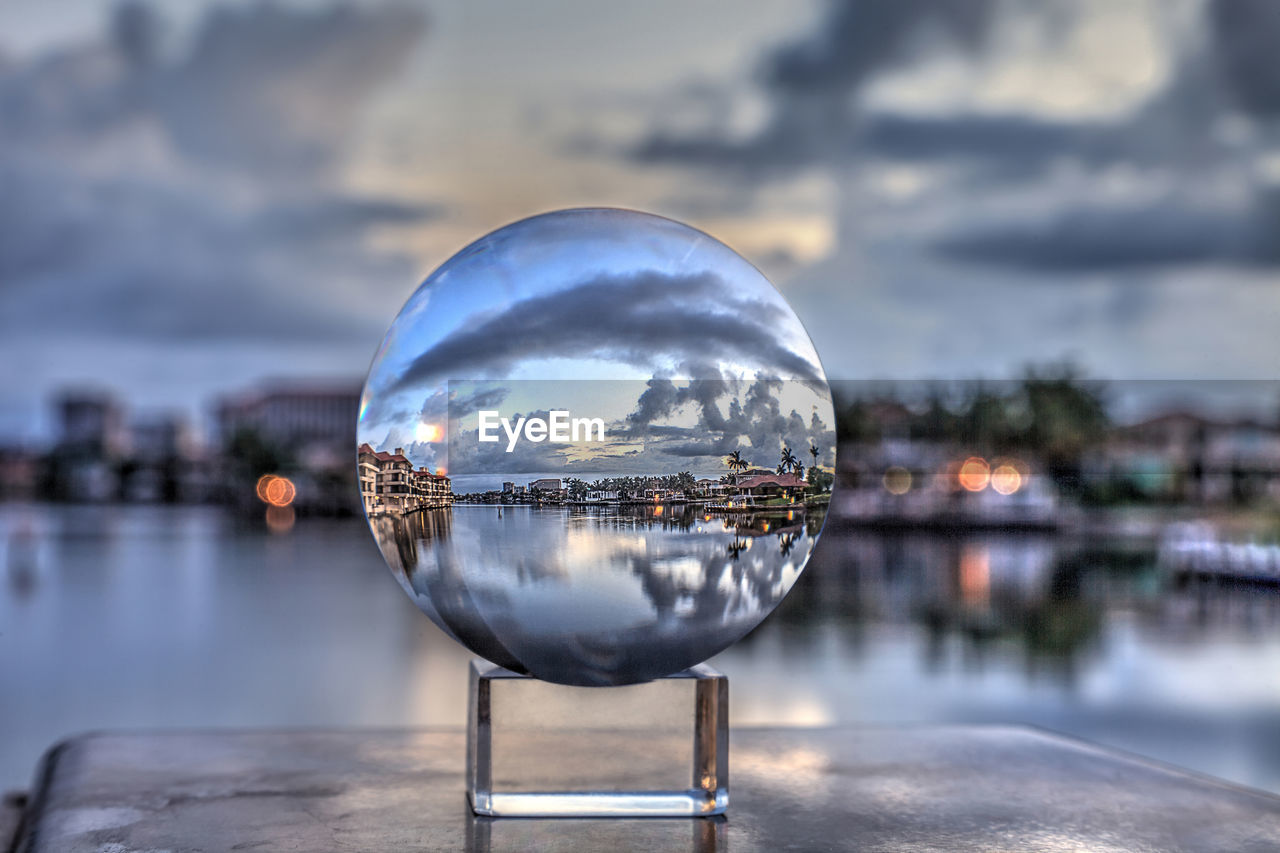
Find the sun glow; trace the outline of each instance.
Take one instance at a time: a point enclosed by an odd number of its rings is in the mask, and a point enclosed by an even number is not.
[[[436,443],[442,440],[443,434],[443,429],[437,424],[422,422],[416,424],[414,431],[415,440],[419,442]]]

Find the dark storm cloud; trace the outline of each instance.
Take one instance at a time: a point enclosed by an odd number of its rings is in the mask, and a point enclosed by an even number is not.
[[[504,387],[491,387],[478,390],[470,394],[451,396],[448,407],[448,413],[452,419],[460,419],[481,409],[488,409],[498,406],[505,400],[509,393],[509,389]]]
[[[242,9],[219,8],[206,19],[187,58],[170,71],[171,77],[155,88],[158,110],[179,146],[194,156],[262,168],[301,170],[327,165],[341,149],[374,87],[395,70],[422,33],[426,22],[420,10],[404,6],[384,6],[373,11],[342,4],[308,13],[266,3]]]
[[[1277,50],[1280,46],[1280,5],[1273,0],[1210,0],[1207,11],[1214,52],[1227,83],[1238,104],[1249,113],[1270,117],[1280,116],[1280,63],[1276,62]]]
[[[445,377],[466,377],[509,368],[519,361],[546,357],[569,358],[603,358],[646,367],[657,367],[654,357],[676,354],[688,364],[714,364],[727,359],[783,376],[815,381],[822,379],[816,365],[779,343],[776,333],[777,309],[763,302],[740,300],[728,283],[714,274],[676,275],[650,271],[629,275],[603,275],[566,289],[514,303],[495,315],[481,316],[467,323],[413,360],[385,393],[391,393]]]
[[[425,215],[425,210],[328,198],[322,203],[280,209],[266,202],[247,220],[219,205],[145,179],[80,180],[77,176],[37,169],[20,170],[0,161],[0,180],[9,191],[0,195],[0,273],[8,285],[0,295],[0,325],[15,329],[24,317],[40,316],[43,331],[109,335],[150,340],[239,340],[376,339],[379,329],[362,321],[343,305],[342,290],[362,279],[399,281],[411,275],[398,259],[366,256],[354,239],[372,224]]]
[[[993,224],[941,241],[935,248],[944,255],[968,261],[1042,271],[1083,272],[1192,264],[1214,261],[1235,262],[1254,265],[1275,263],[1278,259],[1271,237],[1260,227],[1262,223],[1251,213],[1196,210],[1181,202],[1139,207],[1106,207],[1075,209],[1037,221]]]
[[[778,380],[702,380],[678,386],[666,379],[650,380],[627,419],[627,435],[646,440],[646,451],[676,458],[722,457],[749,442],[753,453],[769,456],[784,445],[807,450],[810,441],[825,449],[834,439],[834,434],[814,411],[808,425],[796,410],[784,411],[779,398],[785,382]],[[694,427],[677,427],[653,422],[673,417],[690,405],[697,410],[698,422]],[[757,463],[772,467],[777,461],[762,460]]]
[[[1002,173],[1040,166],[1057,156],[1112,161],[1125,157],[1130,147],[1121,128],[1103,123],[1061,122],[1024,116],[866,114],[856,123],[833,125],[823,132],[790,108],[786,117],[781,116],[762,133],[743,142],[712,133],[674,136],[658,133],[638,143],[628,155],[641,163],[670,163],[716,170],[736,170],[756,179],[784,175],[817,163],[836,162],[870,152],[895,160],[924,162],[952,159],[966,159],[996,165]]]
[[[995,0],[839,0],[829,4],[828,13],[813,32],[776,50],[765,65],[763,79],[768,87],[785,94],[827,93],[840,97],[857,90],[875,75],[907,59],[918,38],[932,32],[967,47],[977,47],[986,35],[996,4]]]
[[[156,122],[176,149],[192,160],[252,171],[271,182],[329,166],[339,155],[375,89],[400,65],[426,28],[421,11],[392,5],[359,8],[342,2],[323,10],[304,10],[266,2],[238,8],[214,7],[198,28],[187,51],[173,59],[161,59],[159,14],[146,4],[130,3],[119,8],[104,42],[43,56],[0,79],[0,134],[15,139],[44,140],[58,138],[75,146],[136,121]]]
[[[648,381],[646,389],[638,400],[636,409],[626,417],[631,434],[653,433],[657,428],[650,426],[654,421],[672,415],[689,403],[697,404],[699,418],[698,430],[722,431],[728,428],[728,423],[720,411],[720,400],[733,393],[740,382],[715,378],[696,378],[678,387],[668,378],[655,378]]]
[[[440,422],[446,419],[455,423],[483,408],[492,408],[501,404],[511,392],[509,388],[498,386],[487,386],[464,394],[457,389],[448,387],[436,390],[427,397],[417,411],[407,411],[403,409],[384,414],[380,406],[381,398],[370,400],[365,418],[371,422],[400,422],[405,421]]]
[[[761,68],[760,81],[770,97],[770,117],[758,133],[744,140],[735,139],[717,127],[701,133],[655,132],[632,148],[629,155],[638,162],[738,168],[750,176],[760,178],[846,157],[854,147],[861,132],[858,96],[870,80],[912,58],[928,41],[935,50],[940,44],[967,50],[980,46],[989,31],[997,3],[993,0],[841,0],[828,4],[827,13],[813,31],[771,52]]]
[[[315,196],[303,202],[286,203],[260,210],[246,225],[245,231],[266,239],[313,241],[322,238],[342,238],[354,232],[361,232],[372,226],[427,222],[444,214],[444,209],[439,205],[428,203],[413,203],[391,199],[351,197],[333,194]]]
[[[1117,156],[1121,147],[1110,125],[1089,123],[1061,122],[1016,115],[990,116],[978,115],[930,116],[868,115],[858,142],[860,146],[895,159],[910,161],[926,161],[950,158],[965,158],[993,160],[1008,166],[1026,162],[1042,162],[1053,157],[1070,156],[1091,159]]]
[[[1084,181],[1100,178],[1104,169],[1134,167],[1146,174],[1165,173],[1171,185],[1205,184],[1149,203],[1117,197],[1086,201],[1066,194],[1041,193],[1015,220],[976,201],[972,216],[918,240],[924,252],[981,264],[1065,274],[1221,262],[1266,267],[1280,260],[1280,206],[1271,190],[1255,186],[1230,208],[1206,206],[1203,197],[1241,178],[1223,165],[1253,153],[1224,143],[1211,134],[1233,105],[1260,119],[1280,115],[1280,65],[1273,59],[1280,40],[1280,5],[1270,0],[1208,0],[1204,6],[1205,24],[1190,43],[1169,45],[1178,64],[1164,87],[1126,113],[1106,119],[1051,119],[1029,113],[985,114],[966,112],[900,114],[867,110],[857,97],[869,81],[930,50],[979,48],[992,29],[996,13],[1052,21],[1046,31],[1068,33],[1080,13],[1069,4],[908,2],[833,2],[820,27],[771,53],[758,76],[771,111],[759,132],[745,138],[713,125],[690,131],[654,130],[627,152],[636,161],[690,166],[708,171],[737,170],[748,187],[814,166],[837,170],[871,154],[889,160],[963,166],[951,174],[948,190],[992,196],[1013,187],[1043,181],[1054,166],[1069,163],[1081,167]]]
[[[179,56],[160,50],[162,27],[147,4],[122,6],[103,41],[0,68],[0,273],[6,286],[0,294],[0,327],[12,330],[38,316],[42,332],[137,341],[254,341],[269,345],[295,341],[375,341],[379,328],[364,304],[378,298],[377,281],[404,282],[415,274],[408,260],[368,250],[365,233],[375,226],[428,220],[439,212],[431,205],[345,195],[328,172],[339,164],[350,133],[374,93],[423,32],[421,15],[399,8],[338,5],[319,12],[266,4],[211,12]]]

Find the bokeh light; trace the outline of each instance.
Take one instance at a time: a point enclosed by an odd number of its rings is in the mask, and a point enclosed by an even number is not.
[[[958,475],[958,483],[965,489],[971,492],[979,492],[985,489],[990,482],[991,472],[989,463],[981,457],[970,457],[961,465]]]
[[[883,476],[883,487],[893,495],[904,495],[911,489],[913,478],[910,471],[900,466],[893,466],[886,470]]]
[[[1006,463],[1000,465],[991,473],[990,480],[991,488],[998,493],[1006,496],[1014,494],[1021,488],[1023,481],[1022,475],[1014,465]]]
[[[286,507],[290,505],[296,496],[296,488],[292,481],[285,477],[268,474],[259,478],[256,485],[256,494],[261,501],[276,507]]]

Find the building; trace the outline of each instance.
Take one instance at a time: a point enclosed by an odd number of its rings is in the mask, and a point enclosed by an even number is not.
[[[155,414],[135,420],[131,427],[131,460],[126,472],[122,477],[121,493],[128,500],[145,502],[160,501],[199,500],[205,498],[210,490],[207,460],[201,456],[197,443],[186,419],[178,414]]]
[[[785,474],[779,475],[775,473],[757,475],[743,479],[738,485],[738,492],[744,494],[763,499],[783,498],[795,501],[802,496],[805,483],[799,478],[792,474]]]
[[[318,385],[297,384],[269,386],[255,391],[226,398],[218,403],[216,417],[219,438],[224,444],[239,431],[247,429],[255,431],[262,439],[278,446],[294,449],[315,444],[341,448],[344,457],[355,444],[360,392],[358,384]]]
[[[515,483],[508,481],[504,481],[502,484],[502,493],[513,493],[515,489]]]
[[[542,478],[529,483],[528,487],[529,491],[559,492],[562,488],[560,479],[556,478]]]
[[[616,490],[590,489],[586,495],[586,500],[592,502],[615,502],[619,500],[619,494]]]
[[[446,475],[432,473],[423,468],[415,471],[412,462],[404,455],[403,448],[396,447],[394,452],[376,451],[365,442],[358,447],[358,476],[362,501],[366,514],[371,516],[386,513],[402,514],[419,509],[450,506],[453,501],[450,479]]]
[[[443,474],[433,473],[425,468],[420,468],[412,473],[410,480],[411,486],[410,495],[422,506],[436,507],[452,505],[453,500],[450,478]]]
[[[59,425],[59,451],[82,458],[99,460],[126,455],[128,451],[128,438],[123,409],[112,395],[99,391],[68,391],[60,396],[56,402]]]
[[[54,403],[58,425],[58,442],[49,460],[49,470],[54,496],[60,499],[79,501],[105,501],[118,499],[120,495],[120,468],[129,453],[129,439],[123,408],[113,396],[106,392],[94,390],[71,390],[60,395]]]
[[[39,458],[35,453],[20,447],[0,447],[0,500],[15,498],[22,499],[30,499],[35,496],[39,482],[41,470]]]
[[[1185,411],[1174,411],[1116,429],[1105,445],[1090,459],[1089,476],[1094,480],[1130,485],[1146,496],[1171,501],[1207,504],[1244,503],[1260,499],[1280,500],[1280,426],[1247,419],[1216,419]]]
[[[708,497],[717,497],[732,493],[734,486],[730,483],[724,483],[718,480],[704,478],[696,481],[696,492],[699,496]]]

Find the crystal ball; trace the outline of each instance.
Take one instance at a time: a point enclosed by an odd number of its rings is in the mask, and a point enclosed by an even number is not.
[[[396,316],[372,363],[363,391],[358,422],[358,479],[368,524],[395,578],[417,606],[453,639],[496,664],[552,682],[604,686],[643,682],[682,671],[721,651],[757,626],[782,600],[808,562],[825,520],[835,465],[835,421],[830,390],[814,347],[794,311],[760,271],[726,245],[692,227],[654,215],[618,209],[572,209],[540,215],[500,228],[459,251],[426,279]]]

